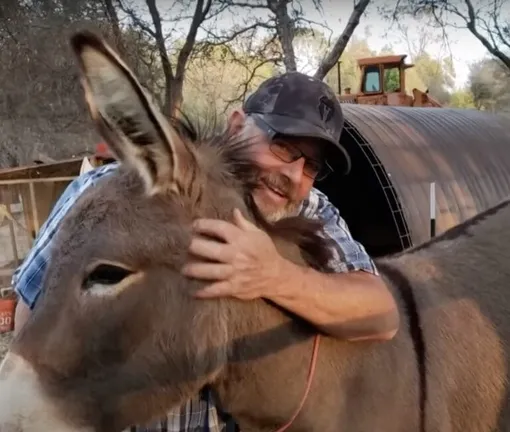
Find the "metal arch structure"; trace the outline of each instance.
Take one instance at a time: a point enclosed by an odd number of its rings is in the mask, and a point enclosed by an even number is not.
[[[343,179],[336,178],[318,185],[340,209],[355,236],[375,256],[395,252],[430,239],[430,202],[429,189],[432,181],[436,186],[436,235],[486,209],[510,195],[510,129],[502,117],[478,111],[444,108],[421,108],[342,104],[345,120],[345,130],[340,140],[353,157],[353,171]]]

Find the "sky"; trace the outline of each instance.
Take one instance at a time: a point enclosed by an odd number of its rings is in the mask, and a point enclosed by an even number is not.
[[[469,72],[469,64],[488,56],[488,52],[476,38],[466,29],[459,29],[447,28],[447,32],[449,44],[442,42],[430,44],[426,49],[432,57],[440,57],[451,56],[455,69],[455,87],[461,87],[466,83]],[[379,14],[376,6],[382,1],[389,2],[394,0],[373,0],[355,31],[353,35],[362,38],[367,38],[367,29],[369,29],[368,41],[370,48],[380,51],[386,44],[391,44],[396,52],[400,54],[409,54],[408,44],[396,27],[390,31],[390,23],[382,18]],[[353,0],[322,0],[323,13],[321,14],[315,7],[312,0],[300,0],[306,18],[324,24],[332,30],[332,41],[340,35],[352,11]],[[424,30],[424,24],[408,18],[408,20],[399,22],[409,28],[409,40],[412,44],[419,38],[420,32]],[[163,18],[169,14],[176,16],[176,5],[181,4],[178,0],[158,0],[157,4]],[[175,36],[185,37],[189,25],[188,21],[178,24],[174,22],[165,24],[166,29],[172,28]],[[220,28],[229,29],[234,23],[238,24],[242,17],[225,16],[217,21],[215,25]],[[426,31],[440,35],[440,31],[432,28],[425,28]],[[298,59],[298,65],[309,64],[308,59]],[[247,3],[260,3],[260,0],[241,0]],[[199,32],[198,38],[205,36],[205,32]],[[146,3],[141,0],[131,0],[136,3]],[[184,12],[189,15],[193,12],[188,10]],[[300,68],[304,73],[309,72]],[[267,13],[263,9],[261,13]]]
[[[466,83],[469,72],[469,64],[488,56],[486,48],[466,29],[456,29],[450,28],[446,30],[449,44],[442,42],[428,45],[427,50],[433,57],[452,56],[456,74],[455,85],[460,88]],[[379,51],[386,45],[390,43],[398,54],[409,54],[408,45],[396,28],[391,32],[390,24],[379,15],[373,4],[367,8],[366,16],[362,18],[353,35],[365,38],[367,26],[369,30],[368,41],[370,48]],[[322,0],[324,13],[322,17],[309,0],[303,0],[306,15],[312,19],[321,22],[325,22],[334,32],[337,37],[343,29],[352,11],[352,1],[338,0]],[[420,33],[424,28],[433,34],[440,36],[439,30],[431,28],[425,28],[423,23],[410,19],[400,23],[409,28],[410,44],[417,43]]]

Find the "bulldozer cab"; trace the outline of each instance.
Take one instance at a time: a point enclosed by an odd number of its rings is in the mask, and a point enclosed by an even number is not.
[[[347,103],[402,106],[433,106],[437,107],[441,106],[438,102],[431,98],[428,94],[417,89],[413,89],[413,95],[408,95],[406,91],[406,70],[415,66],[414,65],[405,63],[406,55],[392,55],[371,57],[358,59],[358,64],[361,73],[361,77],[357,93],[352,94],[349,88],[345,88],[345,93],[339,95],[340,102]]]
[[[405,70],[413,65],[404,64],[405,55],[400,56],[387,56],[361,59],[357,62],[362,72],[360,89],[362,94],[371,94],[394,93],[402,91],[401,89],[405,90]]]

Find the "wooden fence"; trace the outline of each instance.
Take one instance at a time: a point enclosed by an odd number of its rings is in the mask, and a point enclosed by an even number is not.
[[[0,170],[0,296],[6,290],[10,289],[12,274],[25,257],[32,245],[33,241],[50,213],[53,206],[67,186],[79,173],[83,159],[72,159],[66,161]]]

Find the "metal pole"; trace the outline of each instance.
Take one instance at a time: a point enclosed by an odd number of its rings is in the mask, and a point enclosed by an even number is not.
[[[29,189],[31,206],[33,219],[33,225],[34,235],[37,235],[38,232],[40,227],[39,216],[39,214],[37,206],[37,202],[35,194],[35,189],[34,182],[30,182],[29,185]]]
[[[431,237],[435,237],[436,233],[436,199],[435,182],[431,182],[430,185],[430,233]]]
[[[340,95],[342,94],[341,81],[341,61],[338,61],[337,64],[337,76],[338,94]]]
[[[6,216],[9,227],[9,229],[13,254],[14,261],[16,266],[18,266],[20,262],[18,252],[16,240],[14,221],[10,219],[12,215],[11,209],[12,197],[12,189],[7,189],[7,203],[5,204],[6,208],[7,215]]]

